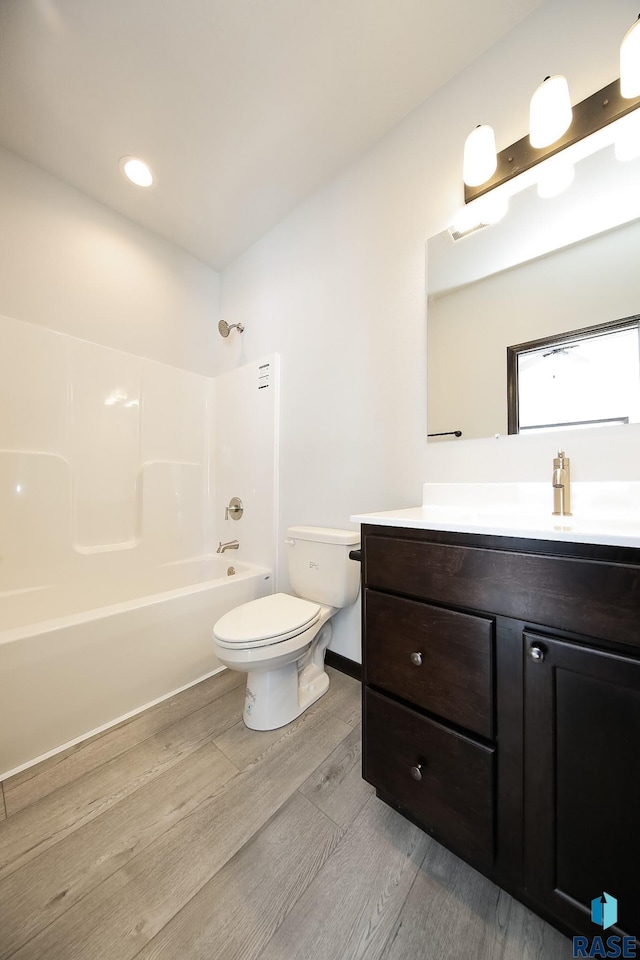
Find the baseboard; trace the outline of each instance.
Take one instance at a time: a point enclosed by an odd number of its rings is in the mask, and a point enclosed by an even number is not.
[[[352,660],[330,650],[327,650],[325,654],[325,663],[329,666],[359,681],[362,679],[362,665]]]

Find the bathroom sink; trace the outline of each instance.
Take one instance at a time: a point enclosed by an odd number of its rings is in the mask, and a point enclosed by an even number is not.
[[[496,483],[476,484],[452,483],[424,483],[422,506],[402,510],[355,516],[350,519],[356,522],[507,536],[640,547],[640,481],[576,482],[571,484],[572,516],[554,516],[551,485],[544,483]]]

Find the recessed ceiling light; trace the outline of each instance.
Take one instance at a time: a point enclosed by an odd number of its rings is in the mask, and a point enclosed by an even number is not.
[[[143,187],[148,187],[152,185],[154,181],[153,175],[149,167],[145,162],[138,158],[129,156],[121,158],[119,163],[120,169],[123,174],[128,180],[137,185]]]

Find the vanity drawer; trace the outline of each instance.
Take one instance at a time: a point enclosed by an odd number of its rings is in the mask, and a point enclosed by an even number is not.
[[[366,586],[431,601],[544,625],[635,647],[640,645],[637,615],[637,597],[640,592],[640,567],[621,558],[605,564],[589,557],[545,555],[509,549],[506,543],[503,549],[439,542],[446,534],[435,534],[436,540],[425,539],[430,533],[398,531],[398,535],[381,535],[365,526],[363,542],[364,577]]]
[[[366,590],[364,611],[366,632],[365,682],[382,688],[448,720],[488,738],[493,737],[493,639],[494,625],[491,619],[444,609],[427,604]]]
[[[493,776],[495,749],[480,744],[370,690],[364,689],[364,776],[387,799],[396,804],[435,837],[475,862],[490,866],[494,856],[494,815]]]

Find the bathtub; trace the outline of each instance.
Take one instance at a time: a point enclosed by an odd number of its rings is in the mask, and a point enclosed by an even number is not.
[[[45,584],[0,592],[0,781],[28,765],[114,724],[222,668],[213,653],[212,628],[215,621],[232,607],[273,592],[270,570],[231,560],[223,555],[165,564],[136,577],[76,578],[73,583]]]

